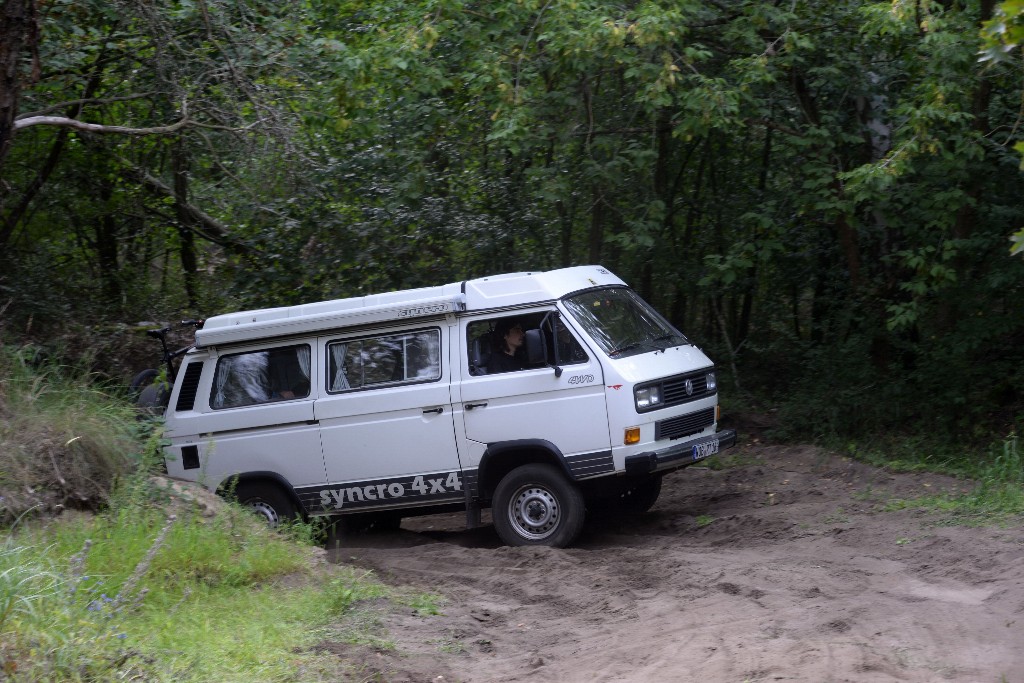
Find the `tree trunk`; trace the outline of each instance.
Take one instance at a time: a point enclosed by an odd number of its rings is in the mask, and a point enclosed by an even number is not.
[[[195,222],[188,203],[188,162],[187,153],[180,138],[172,147],[172,167],[174,178],[174,187],[175,209],[178,221],[179,245],[184,284],[189,308],[194,311],[198,309],[197,272],[197,260],[193,229]]]
[[[3,177],[4,163],[12,146],[15,120],[18,114],[21,85],[20,60],[27,48],[33,55],[33,78],[38,72],[38,60],[36,53],[38,30],[35,0],[4,0],[0,11],[0,213],[2,213],[9,188]],[[0,231],[0,245],[5,245],[12,231],[5,225]]]
[[[595,184],[592,188],[592,195],[591,218],[589,236],[589,247],[588,254],[590,263],[595,264],[601,263],[604,227],[604,214],[602,205],[603,203],[600,188]]]
[[[103,300],[109,310],[117,310],[121,307],[122,290],[121,286],[116,223],[110,204],[114,190],[112,181],[103,179],[100,186],[100,198],[105,206],[101,214],[96,217],[95,228],[95,244],[98,261]]]

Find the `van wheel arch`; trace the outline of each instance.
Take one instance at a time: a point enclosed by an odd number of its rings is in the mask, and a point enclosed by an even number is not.
[[[478,478],[479,496],[482,500],[490,501],[500,481],[510,472],[518,467],[528,464],[543,464],[552,465],[561,471],[571,482],[574,477],[558,448],[549,441],[541,439],[525,439],[489,444],[480,461]]]
[[[300,519],[304,517],[304,510],[291,484],[278,474],[273,472],[254,472],[231,477],[225,480],[218,489],[217,493],[222,496],[237,500],[241,505],[246,505],[265,518],[272,527],[283,521],[293,519]]]

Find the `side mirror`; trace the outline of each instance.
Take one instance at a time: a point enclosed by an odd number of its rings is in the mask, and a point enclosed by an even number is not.
[[[524,332],[524,345],[526,350],[527,362],[528,365],[547,365],[554,368],[556,377],[562,376],[562,369],[556,362],[553,365],[547,354],[547,340],[546,340],[544,331],[541,327],[540,329],[529,329]]]

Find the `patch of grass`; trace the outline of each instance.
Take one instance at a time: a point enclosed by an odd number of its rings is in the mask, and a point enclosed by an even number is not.
[[[451,654],[463,654],[467,649],[465,644],[458,634],[450,630],[446,636],[428,641],[436,646],[439,651]]]
[[[698,528],[702,528],[707,526],[711,524],[715,521],[715,517],[708,515],[701,515],[696,518],[696,524]]]
[[[308,647],[326,637],[328,627],[349,626],[347,616],[357,613],[360,604],[391,595],[368,571],[316,569],[311,556],[316,551],[267,528],[241,507],[231,506],[225,514],[211,519],[188,513],[168,520],[158,509],[139,507],[11,535],[0,555],[0,666],[12,680],[48,680],[57,681],[138,679],[188,681],[293,681],[299,672],[322,672],[327,678],[336,664]]]
[[[419,616],[432,616],[441,614],[440,605],[443,599],[440,595],[429,593],[416,593],[405,597],[399,595],[395,598],[400,604],[404,604],[415,610]]]
[[[823,521],[828,524],[843,524],[847,523],[851,520],[842,507],[838,507],[836,512],[825,517]]]
[[[990,452],[989,457],[983,459],[973,467],[974,487],[970,492],[958,494],[945,493],[908,499],[895,499],[887,502],[883,509],[891,510],[912,508],[925,509],[946,514],[948,523],[975,525],[1010,522],[1019,519],[1024,513],[1024,450],[1017,435],[1012,433]]]
[[[707,467],[714,471],[719,471],[759,464],[760,460],[756,456],[747,453],[740,449],[734,449],[725,453],[721,453],[704,461]]]

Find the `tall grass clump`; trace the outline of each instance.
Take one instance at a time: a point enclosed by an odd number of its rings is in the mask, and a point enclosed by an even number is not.
[[[0,347],[0,522],[9,523],[29,511],[51,514],[67,508],[96,510],[108,502],[114,480],[133,469],[138,451],[137,426],[133,409],[126,403],[94,386],[86,373],[45,361],[31,348]]]
[[[1024,515],[1024,448],[1017,433],[1012,433],[1005,438],[993,457],[980,468],[977,487],[967,498],[965,502],[970,508],[979,512],[1000,515]]]

